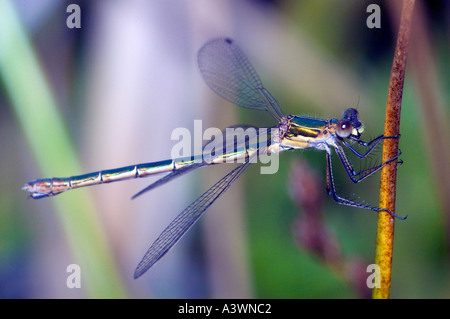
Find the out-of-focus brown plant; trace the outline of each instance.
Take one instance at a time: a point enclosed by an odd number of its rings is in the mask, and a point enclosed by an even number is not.
[[[324,196],[323,183],[318,175],[309,165],[305,160],[297,160],[291,164],[290,183],[291,196],[293,200],[299,208],[298,216],[294,226],[294,234],[296,241],[301,248],[318,258],[346,281],[354,291],[356,295],[362,298],[370,298],[371,292],[366,284],[367,275],[366,266],[370,263],[358,257],[350,258],[346,258],[342,253],[339,242],[334,234],[328,227],[325,221],[323,208]]]

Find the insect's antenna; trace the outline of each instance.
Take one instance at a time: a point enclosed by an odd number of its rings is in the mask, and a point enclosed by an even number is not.
[[[356,105],[356,110],[358,110],[360,101],[360,94],[358,97],[357,107]]]

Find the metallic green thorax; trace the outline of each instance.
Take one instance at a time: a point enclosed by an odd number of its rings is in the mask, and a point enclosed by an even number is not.
[[[289,120],[289,128],[286,133],[285,137],[289,138],[292,137],[296,137],[301,136],[311,138],[317,138],[323,129],[325,129],[329,121],[325,120],[318,119],[306,117],[293,116]]]
[[[290,120],[290,124],[293,125],[300,126],[308,128],[317,128],[321,129],[325,127],[328,124],[330,120],[327,120],[309,117],[301,116],[293,116]]]
[[[289,115],[283,119],[280,128],[280,135],[281,145],[286,148],[303,149],[311,147],[316,147],[317,143],[325,142],[331,135],[328,131],[330,128],[331,120],[326,120],[301,116],[295,116]]]

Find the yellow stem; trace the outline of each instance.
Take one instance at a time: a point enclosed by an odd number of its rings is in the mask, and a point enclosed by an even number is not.
[[[399,134],[400,115],[404,80],[412,15],[414,4],[414,0],[404,0],[403,5],[400,24],[389,85],[386,107],[385,124],[384,136],[393,136]],[[380,287],[373,288],[373,298],[380,299],[385,299],[390,298],[391,273],[393,250],[394,228],[394,219],[388,212],[379,212],[378,217],[377,236],[376,243],[375,262],[380,268]],[[395,207],[396,185],[397,165],[396,160],[384,167],[381,172],[380,195],[380,207],[395,212]],[[382,162],[384,162],[394,157],[398,154],[398,139],[388,139],[384,141]]]

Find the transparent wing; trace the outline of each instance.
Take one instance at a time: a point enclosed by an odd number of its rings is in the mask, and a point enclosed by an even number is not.
[[[205,165],[202,163],[197,163],[186,167],[173,171],[161,178],[146,187],[131,197],[131,199],[134,199],[139,196],[157,187],[161,186],[166,183],[177,177],[181,176],[187,173],[203,166]]]
[[[203,147],[203,161],[200,163],[196,163],[171,172],[151,184],[132,196],[133,199],[157,187],[161,186],[174,179],[201,167],[206,166],[218,157],[226,157],[226,155],[241,154],[248,150],[255,155],[265,155],[270,142],[269,129],[256,127],[247,125],[235,125],[226,128],[222,132],[222,139],[219,138],[215,138],[207,142]],[[240,159],[238,162],[243,163],[249,159],[245,157]]]
[[[273,96],[263,87],[262,83],[254,69],[244,54],[231,38],[220,38],[209,41],[199,50],[198,57],[198,63],[200,71],[206,83],[212,90],[225,99],[237,105],[242,107],[262,110],[266,110],[279,121],[284,115],[279,105]]]
[[[252,163],[248,162],[237,167],[220,180],[179,214],[160,235],[148,250],[138,265],[135,271],[134,276],[135,279],[142,275],[155,263],[167,253],[170,249],[188,230],[201,216],[232,184],[249,166]]]

